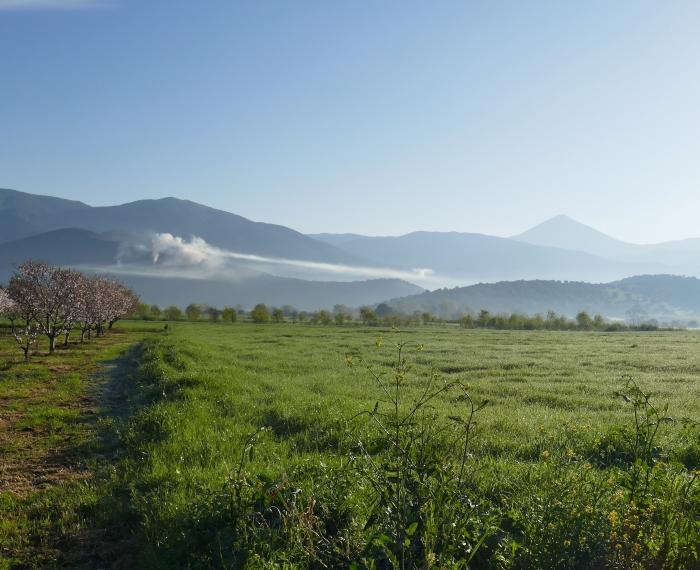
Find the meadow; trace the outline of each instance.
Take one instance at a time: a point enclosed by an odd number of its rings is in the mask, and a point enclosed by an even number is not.
[[[0,552],[6,568],[48,566],[322,568],[697,568],[700,543],[700,433],[700,337],[694,332],[578,332],[470,330],[447,326],[424,326],[399,331],[378,327],[231,323],[126,323],[120,323],[112,335],[22,364],[6,338],[0,338],[0,484]],[[29,464],[40,472],[58,452],[65,458],[65,476],[21,482],[13,475]]]

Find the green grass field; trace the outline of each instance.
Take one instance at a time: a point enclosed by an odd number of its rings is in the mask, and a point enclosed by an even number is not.
[[[698,568],[700,443],[695,422],[700,421],[700,335],[690,332],[616,333],[470,331],[449,327],[422,327],[399,332],[377,328],[175,323],[164,333],[160,324],[126,323],[104,339],[23,365],[7,339],[0,339],[0,550],[7,567],[83,566],[306,568],[464,568]],[[668,405],[668,412],[657,416],[639,404],[635,429],[635,407],[618,395],[631,378],[656,406]],[[394,432],[393,413],[409,412],[431,382],[435,392],[452,385],[422,406]],[[476,406],[487,400],[467,428],[455,418],[469,418],[465,389]],[[42,478],[34,474],[51,465],[62,456],[64,474]],[[396,370],[396,343],[405,343],[406,365]]]

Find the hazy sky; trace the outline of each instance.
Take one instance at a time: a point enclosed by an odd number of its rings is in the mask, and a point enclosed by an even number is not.
[[[350,1],[116,0],[0,0],[0,186],[82,200],[97,205],[171,195],[198,201],[255,219],[285,224],[299,230],[396,234],[419,229],[472,231],[504,235],[516,233],[555,214],[565,213],[615,236],[637,242],[700,236],[700,1],[431,1],[354,0]]]

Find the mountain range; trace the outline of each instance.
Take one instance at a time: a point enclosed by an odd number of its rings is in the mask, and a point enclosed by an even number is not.
[[[375,237],[356,234],[304,234],[283,226],[252,221],[240,216],[177,198],[142,200],[121,205],[96,207],[70,200],[0,188],[0,282],[6,281],[19,261],[36,259],[114,275],[136,288],[146,301],[162,304],[196,302],[215,304],[289,304],[308,310],[340,303],[352,306],[377,303],[391,299],[395,306],[437,307],[451,296],[452,304],[476,309],[488,300],[475,292],[489,290],[492,310],[544,310],[548,295],[555,310],[553,287],[572,299],[566,311],[585,307],[585,287],[561,282],[608,283],[591,287],[614,292],[613,297],[638,295],[640,302],[656,314],[690,315],[700,294],[694,281],[684,283],[679,293],[690,301],[670,303],[647,295],[648,279],[638,292],[625,279],[637,275],[670,274],[700,277],[700,238],[641,246],[620,241],[566,216],[558,216],[510,238],[473,233],[419,231],[400,236]],[[598,292],[597,304],[614,317],[635,307],[634,299],[625,307],[603,302]],[[531,296],[533,289],[547,290],[540,303]],[[665,286],[656,284],[653,295],[660,296]],[[534,280],[540,285],[527,287],[527,296],[523,284]],[[521,282],[518,286],[498,282]]]

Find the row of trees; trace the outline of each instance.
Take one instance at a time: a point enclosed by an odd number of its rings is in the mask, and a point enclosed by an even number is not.
[[[139,304],[134,313],[134,317],[142,320],[191,321],[197,322],[205,320],[213,322],[235,322],[243,319],[258,323],[274,322],[278,323],[285,322],[323,324],[343,324],[351,322],[355,319],[352,311],[342,305],[337,305],[332,312],[324,310],[312,312],[300,311],[289,305],[281,307],[269,307],[264,304],[258,304],[248,312],[244,311],[240,306],[227,306],[222,309],[213,306],[190,304],[183,310],[176,306],[172,305],[162,309],[157,305]]]
[[[69,335],[76,329],[80,331],[80,343],[84,342],[85,336],[89,338],[93,330],[99,337],[118,320],[134,312],[138,304],[138,298],[133,291],[122,284],[102,276],[87,276],[77,271],[32,261],[21,264],[5,289],[0,288],[0,314],[9,320],[12,335],[23,352],[25,360],[29,360],[29,354],[39,335],[47,336],[50,354],[55,351],[57,338],[64,337],[64,345],[68,345]]]
[[[518,313],[494,314],[484,310],[477,314],[465,314],[456,320],[448,320],[426,311],[403,314],[382,303],[375,307],[365,306],[353,310],[343,305],[336,305],[332,311],[322,310],[311,312],[299,311],[288,305],[281,307],[269,307],[264,304],[257,304],[251,311],[245,311],[240,306],[220,308],[191,304],[183,311],[174,305],[161,310],[157,305],[140,305],[135,316],[146,320],[191,321],[234,322],[244,320],[256,323],[281,322],[322,325],[343,325],[356,323],[368,326],[415,326],[447,323],[458,324],[464,328],[487,328],[505,330],[591,330],[604,331],[627,330],[655,330],[658,325],[652,322],[631,325],[607,321],[600,315],[590,316],[582,310],[574,320],[550,311],[545,315],[527,315]]]
[[[198,304],[189,304],[184,311],[179,307],[175,305],[171,305],[162,309],[158,305],[138,304],[132,315],[134,318],[149,321],[180,321],[184,320],[195,321],[199,321],[205,319],[214,322],[222,321],[231,322],[236,322],[240,313],[243,313],[239,307],[225,307],[222,309],[212,306],[205,306]]]
[[[559,315],[550,310],[545,316],[538,314],[530,316],[518,313],[504,314],[491,314],[488,310],[483,310],[477,315],[463,315],[459,320],[459,324],[464,328],[487,328],[503,330],[564,330],[602,331],[609,332],[627,330],[658,330],[658,324],[651,322],[636,324],[628,324],[606,321],[602,315],[598,314],[592,317],[585,311],[579,312],[573,320],[563,315]]]
[[[260,323],[275,322],[306,323],[320,325],[341,325],[357,323],[367,326],[415,326],[445,323],[459,324],[462,328],[486,328],[504,330],[578,330],[601,331],[642,330],[657,330],[658,323],[651,321],[633,324],[607,321],[601,314],[591,316],[585,311],[580,311],[574,319],[550,311],[545,314],[526,315],[519,313],[491,313],[485,309],[476,314],[467,313],[456,319],[446,319],[426,311],[418,311],[408,314],[398,312],[384,302],[374,307],[364,306],[354,310],[343,305],[336,305],[332,311],[322,310],[311,312],[300,311],[288,305],[281,307],[269,307],[264,304],[258,304],[250,311],[243,311],[240,306],[220,308],[191,304],[183,311],[174,305],[162,310],[156,305],[140,305],[136,316],[148,320],[180,320],[199,321],[204,320],[234,322],[244,320]]]

